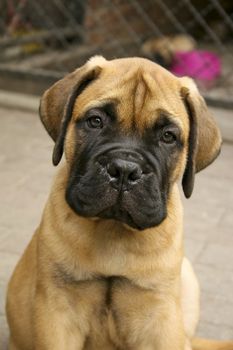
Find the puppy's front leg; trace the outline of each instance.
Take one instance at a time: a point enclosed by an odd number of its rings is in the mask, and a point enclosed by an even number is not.
[[[85,335],[80,328],[72,310],[65,297],[60,295],[47,298],[40,293],[36,298],[36,302],[34,319],[35,333],[35,350],[62,350],[66,349],[73,350],[82,350],[85,342]]]
[[[187,350],[186,345],[186,341],[183,322],[180,307],[176,306],[177,307],[171,307],[169,311],[161,320],[159,327],[159,331],[156,338],[156,345],[154,349],[159,350]]]
[[[186,342],[182,326],[182,324],[176,323],[178,321],[174,319],[173,323],[169,323],[165,322],[162,327],[160,327],[159,331],[155,330],[155,332],[152,337],[141,342],[141,344],[136,346],[132,346],[129,350],[191,350],[188,343]],[[162,322],[163,324],[163,319]]]

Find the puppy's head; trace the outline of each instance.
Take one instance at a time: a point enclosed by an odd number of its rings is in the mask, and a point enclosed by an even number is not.
[[[168,201],[171,188],[178,179],[183,176],[183,189],[186,197],[190,197],[193,189],[195,173],[201,170],[211,163],[219,153],[221,142],[220,133],[194,83],[189,78],[177,78],[161,67],[147,60],[139,58],[120,59],[108,61],[101,57],[94,57],[87,64],[70,74],[46,91],[42,98],[40,110],[41,119],[46,129],[55,142],[53,157],[53,164],[58,165],[64,150],[69,174],[66,192],[66,199],[71,208],[79,215],[90,217],[110,218],[120,221],[140,230],[158,225],[166,218]]]

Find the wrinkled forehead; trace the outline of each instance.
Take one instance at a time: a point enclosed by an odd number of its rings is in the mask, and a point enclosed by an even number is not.
[[[94,107],[103,106],[110,103],[114,105],[119,122],[127,129],[136,126],[138,130],[152,126],[161,115],[167,115],[183,128],[186,129],[188,123],[186,110],[180,92],[180,84],[178,79],[161,67],[145,60],[135,62],[131,59],[130,61],[124,60],[117,60],[111,61],[104,66],[98,79],[92,82],[87,88],[77,99],[75,103],[73,115],[79,118],[88,110]]]

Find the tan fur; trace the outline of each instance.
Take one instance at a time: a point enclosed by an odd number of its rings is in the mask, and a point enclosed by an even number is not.
[[[190,264],[183,256],[182,221],[183,217],[177,182],[184,172],[187,154],[189,127],[187,112],[180,93],[184,84],[165,70],[147,60],[133,58],[122,60],[107,61],[100,57],[92,59],[83,67],[70,75],[46,92],[42,100],[42,119],[47,129],[56,141],[63,116],[62,102],[67,96],[73,85],[91,69],[101,68],[94,73],[99,76],[76,99],[65,140],[65,149],[66,161],[59,170],[46,205],[40,225],[16,268],[9,284],[7,303],[7,315],[10,328],[10,350],[117,350],[190,350],[198,318],[198,303],[199,293],[198,284]],[[113,220],[83,218],[74,213],[65,200],[65,190],[75,151],[75,122],[91,106],[99,106],[105,101],[117,101],[119,120],[123,132],[128,133],[135,124],[139,133],[153,125],[161,112],[167,113],[178,122],[182,130],[185,148],[172,175],[172,186],[167,208],[168,216],[160,225],[140,232]],[[213,158],[212,150],[199,161],[207,162],[206,157]],[[215,140],[216,150],[221,142],[216,135]],[[113,275],[116,281],[112,288],[110,282]],[[82,134],[78,141],[82,147]],[[61,101],[56,99],[59,94]]]

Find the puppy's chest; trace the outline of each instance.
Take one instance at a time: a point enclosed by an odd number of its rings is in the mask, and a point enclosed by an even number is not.
[[[90,330],[89,335],[85,349],[95,349],[98,343],[98,348],[104,348],[107,346],[111,349],[115,349],[116,346],[119,345],[120,339],[120,330],[122,323],[122,308],[124,301],[120,299],[120,294],[123,294],[126,289],[128,284],[127,280],[120,277],[112,276],[113,277],[104,278],[99,281],[99,300],[96,304],[92,303],[92,317],[87,317],[89,318]],[[98,294],[98,287],[95,286],[96,291]],[[90,288],[93,288],[92,284],[90,284]]]
[[[141,337],[145,329],[148,337],[150,331],[148,325],[148,320],[154,317],[154,313],[156,308],[156,298],[152,291],[146,290],[133,284],[127,279],[123,277],[113,276],[105,278],[100,278],[92,281],[82,282],[77,287],[77,293],[72,296],[77,299],[76,315],[80,325],[87,324],[88,332],[85,348],[85,350],[110,349],[126,349],[132,345],[131,341],[132,334],[138,334],[138,337]],[[151,332],[154,331],[152,326]]]

